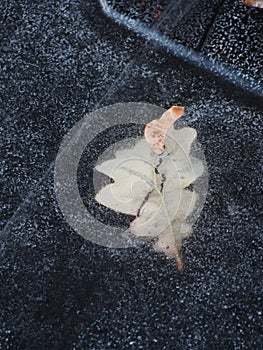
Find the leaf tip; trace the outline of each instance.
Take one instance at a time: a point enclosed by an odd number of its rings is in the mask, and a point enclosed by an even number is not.
[[[178,119],[179,118],[184,114],[184,107],[182,106],[172,106],[170,109],[171,113],[175,115]]]

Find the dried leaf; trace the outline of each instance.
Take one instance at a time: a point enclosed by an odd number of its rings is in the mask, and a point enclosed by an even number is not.
[[[113,179],[114,183],[102,188],[96,196],[98,202],[116,211],[136,216],[129,229],[137,237],[154,237],[156,241],[154,248],[170,257],[177,258],[178,268],[182,269],[183,265],[179,253],[183,239],[191,233],[191,226],[185,222],[187,218],[192,212],[197,200],[197,194],[185,188],[202,174],[204,169],[201,161],[190,156],[192,142],[196,139],[196,130],[186,127],[178,130],[174,130],[173,123],[183,114],[183,107],[173,107],[165,112],[161,118],[148,124],[145,129],[145,140],[139,141],[133,148],[117,152],[116,158],[105,162],[95,168]]]

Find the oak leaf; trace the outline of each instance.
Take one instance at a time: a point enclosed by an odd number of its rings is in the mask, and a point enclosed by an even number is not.
[[[187,218],[194,210],[198,196],[195,192],[186,188],[203,174],[204,168],[201,161],[191,156],[191,146],[196,137],[195,129],[188,127],[176,130],[172,124],[183,114],[183,107],[174,106],[164,113],[161,118],[146,125],[145,130],[145,139],[139,140],[133,148],[116,152],[116,157],[96,166],[96,170],[110,177],[114,182],[102,188],[96,196],[98,202],[116,211],[135,216],[128,230],[138,237],[153,237],[156,241],[153,249],[165,253],[168,257],[177,258],[178,268],[182,269],[183,265],[179,254],[183,239],[191,233],[191,225],[187,223]]]

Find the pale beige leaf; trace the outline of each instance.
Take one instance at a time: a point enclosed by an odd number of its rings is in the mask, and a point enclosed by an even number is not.
[[[183,266],[179,254],[183,239],[191,233],[191,226],[185,221],[193,211],[197,200],[197,194],[185,188],[193,183],[204,171],[203,162],[191,156],[191,146],[196,137],[196,129],[185,127],[178,130],[174,129],[173,124],[184,112],[183,107],[174,106],[164,113],[161,118],[146,125],[145,132],[145,139],[138,142],[133,148],[117,152],[115,159],[109,160],[96,167],[97,170],[112,178],[114,182],[100,190],[96,197],[98,202],[116,211],[136,216],[129,229],[136,237],[152,237],[156,239],[154,248],[164,253],[169,257],[173,257],[177,259],[179,270]]]

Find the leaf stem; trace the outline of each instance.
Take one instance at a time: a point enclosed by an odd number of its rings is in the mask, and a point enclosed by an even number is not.
[[[183,270],[183,263],[178,250],[175,243],[175,235],[170,218],[167,210],[166,205],[163,194],[159,189],[158,187],[156,178],[156,174],[154,174],[154,183],[155,187],[161,198],[162,204],[164,208],[169,225],[168,224],[169,228],[171,235],[171,236],[173,239],[173,241],[171,242],[173,246],[173,254],[176,259],[179,272]],[[165,178],[162,183],[163,185],[165,181]]]

